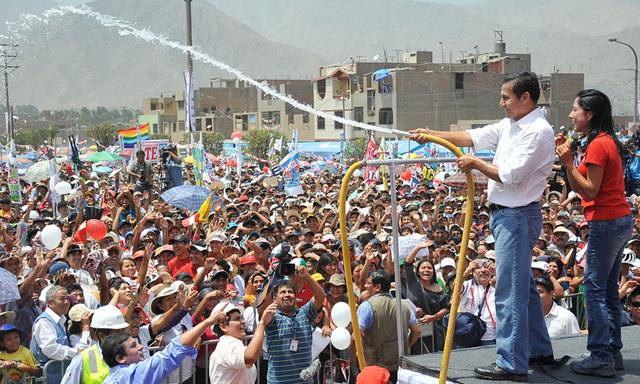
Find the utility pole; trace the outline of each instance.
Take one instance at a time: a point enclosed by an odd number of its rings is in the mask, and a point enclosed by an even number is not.
[[[4,75],[5,95],[7,123],[7,134],[10,141],[13,140],[13,115],[9,95],[9,88],[8,75],[19,67],[16,65],[8,65],[17,58],[16,49],[18,45],[16,44],[0,43],[0,50],[1,48],[0,58],[2,58],[2,66]]]
[[[192,46],[192,31],[191,8],[191,4],[192,0],[185,0],[186,10],[186,23],[187,41],[187,45],[190,49]],[[191,54],[190,52],[187,52],[187,67],[190,75],[192,75],[193,69],[193,64]]]

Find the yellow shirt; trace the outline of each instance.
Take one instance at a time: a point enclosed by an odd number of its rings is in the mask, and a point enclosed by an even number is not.
[[[39,366],[30,350],[23,346],[20,346],[18,350],[13,353],[9,353],[5,351],[0,352],[0,359],[2,360],[17,361],[25,364],[31,366],[35,367]],[[18,384],[23,383],[23,376],[21,372],[17,369],[11,368],[13,369],[3,370],[3,372],[7,372],[7,377],[2,378],[0,381],[7,384]]]

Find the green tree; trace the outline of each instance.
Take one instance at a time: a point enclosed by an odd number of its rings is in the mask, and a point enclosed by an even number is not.
[[[17,145],[28,145],[36,149],[44,145],[44,141],[49,140],[48,136],[47,129],[42,129],[28,128],[26,129],[17,130],[14,134],[14,140]]]
[[[203,143],[206,151],[215,155],[219,155],[223,150],[223,145],[225,137],[222,133],[216,132],[208,132],[203,134]]]
[[[261,159],[266,159],[272,142],[280,138],[283,139],[283,144],[286,138],[281,132],[264,129],[260,129],[258,130],[252,130],[244,136],[244,140],[248,143],[247,152]]]
[[[49,144],[52,145],[57,135],[59,134],[60,130],[58,127],[50,125],[48,128],[42,129],[42,134],[46,139]]]
[[[345,157],[349,164],[355,161],[364,159],[365,153],[369,139],[367,138],[356,138],[347,142],[345,146]]]
[[[86,135],[94,140],[98,144],[102,145],[103,147],[107,147],[113,143],[116,133],[117,129],[115,125],[111,124],[98,124],[90,127],[86,129]]]

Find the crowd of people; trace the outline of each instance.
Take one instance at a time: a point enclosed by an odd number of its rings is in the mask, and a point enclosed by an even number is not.
[[[58,176],[76,188],[54,204],[47,180],[32,184],[20,179],[23,204],[11,204],[7,172],[0,174],[0,372],[5,383],[20,383],[26,378],[45,376],[48,384],[161,382],[174,383],[313,383],[329,371],[337,382],[394,383],[398,369],[397,317],[404,320],[406,355],[442,350],[455,277],[464,274],[459,311],[483,330],[476,335],[455,335],[456,348],[495,344],[499,357],[492,367],[475,369],[480,378],[522,381],[530,364],[565,364],[553,357],[550,338],[588,333],[589,357],[570,365],[578,373],[612,376],[623,366],[620,326],[640,324],[640,231],[639,200],[626,195],[617,137],[610,122],[611,107],[606,96],[593,90],[579,93],[571,115],[576,130],[555,136],[537,107],[534,88],[519,89],[523,74],[505,79],[501,104],[507,111],[507,121],[455,137],[429,130],[415,132],[440,135],[459,145],[496,151],[493,165],[467,155],[456,163],[460,170],[477,169],[489,177],[489,190],[479,189],[471,202],[463,190],[425,179],[417,185],[398,179],[398,212],[390,211],[390,195],[381,178],[369,182],[359,174],[349,183],[348,218],[348,254],[343,254],[337,215],[341,174],[301,172],[304,193],[291,197],[277,187],[251,181],[265,172],[260,164],[247,164],[240,179],[224,186],[230,174],[222,167],[215,168],[211,187],[218,197],[206,218],[194,223],[184,221],[195,213],[164,203],[157,186],[148,183],[154,168],[140,157],[127,176],[101,177],[83,170],[76,176],[63,166]],[[354,345],[344,351],[321,341],[337,328],[332,319],[332,307],[347,300],[344,258],[350,258],[359,329],[362,339],[368,368],[359,373]],[[391,229],[393,215],[397,213],[401,237],[423,237],[401,260],[401,286],[395,285]],[[457,270],[466,205],[475,206],[463,270]],[[102,220],[109,232],[99,240],[78,236],[88,219]],[[42,243],[43,229],[54,224],[63,232],[60,245],[48,250]],[[185,183],[192,183],[191,170],[184,168]],[[394,294],[402,295],[402,307],[397,309]],[[142,182],[134,173],[146,173]]]

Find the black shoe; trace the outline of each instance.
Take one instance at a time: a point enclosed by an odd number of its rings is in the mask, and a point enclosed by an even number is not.
[[[528,382],[528,374],[519,374],[510,372],[505,370],[493,363],[490,367],[478,367],[474,369],[474,374],[477,378],[487,380],[505,381],[524,382]]]
[[[555,359],[553,355],[549,355],[547,356],[538,356],[534,358],[529,358],[529,366],[532,367],[538,366],[549,369],[555,369],[560,367],[566,364],[570,360],[570,356],[566,355],[559,359]]]

